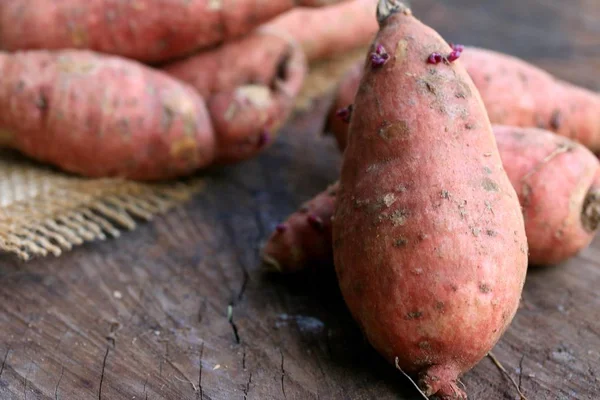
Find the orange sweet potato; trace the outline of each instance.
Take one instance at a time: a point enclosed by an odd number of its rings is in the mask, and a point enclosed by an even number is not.
[[[261,87],[246,86],[211,97],[208,103],[190,86],[164,73],[132,60],[83,50],[29,51],[0,54],[0,73],[4,81],[0,93],[0,141],[3,146],[13,148],[32,158],[54,165],[66,171],[91,177],[117,176],[139,180],[158,180],[187,175],[196,170],[216,163],[237,162],[254,156],[269,145],[269,128],[278,128],[265,115],[283,113],[282,109],[288,100],[286,91],[289,85],[298,85],[296,77],[278,83],[274,92]]]
[[[527,270],[527,246],[524,223],[517,195],[503,168],[487,113],[478,91],[460,61],[430,65],[427,61],[432,52],[451,53],[452,49],[435,31],[412,16],[410,9],[401,0],[379,0],[377,14],[380,27],[364,65],[363,75],[357,92],[341,169],[340,184],[332,228],[334,263],[340,289],[346,304],[368,340],[377,351],[408,374],[415,375],[424,394],[446,400],[467,398],[456,379],[481,360],[500,338],[516,313]]]
[[[587,148],[576,142],[548,131],[536,128],[524,128],[494,125],[494,133],[505,170],[518,195],[524,216],[530,263],[536,265],[556,264],[567,260],[589,246],[598,231],[600,222],[600,162]],[[271,270],[284,273],[296,272],[314,265],[333,265],[333,255],[325,246],[331,245],[331,239],[323,235],[331,232],[329,222],[334,213],[334,199],[339,183],[335,182],[328,189],[306,203],[311,214],[318,216],[328,230],[320,234],[308,222],[308,216],[303,208],[286,219],[275,232],[271,234],[262,250],[265,263]]]
[[[492,123],[521,127],[535,127],[545,129],[580,142],[594,152],[600,152],[600,95],[591,91],[557,79],[541,69],[517,58],[497,52],[466,46],[460,57],[482,97]],[[336,95],[326,121],[326,130],[335,135],[339,148],[344,149],[346,142],[348,111],[344,109],[351,104],[359,83],[362,71],[362,63],[358,62],[346,72],[339,83]]]
[[[11,0],[0,2],[0,50],[11,51],[37,49],[63,49],[70,48],[87,49],[126,57],[145,62],[157,62],[183,56],[247,34],[261,24],[297,6],[319,7],[347,0],[274,0],[266,1],[244,0],[193,0],[183,1],[149,0],[124,1],[110,0],[60,1],[50,0]]]
[[[170,75],[193,86],[206,99],[217,135],[219,149],[217,163],[227,163],[236,162],[252,157],[265,148],[264,142],[273,140],[282,125],[292,113],[295,100],[301,89],[307,72],[306,58],[298,44],[279,35],[258,30],[252,34],[238,40],[229,42],[214,49],[162,66],[161,70]]]
[[[320,8],[295,8],[280,15],[264,24],[261,29],[277,32],[286,35],[299,43],[303,50],[309,62],[342,54],[353,49],[369,44],[377,30],[377,24],[373,16],[376,8],[377,0],[351,0]]]

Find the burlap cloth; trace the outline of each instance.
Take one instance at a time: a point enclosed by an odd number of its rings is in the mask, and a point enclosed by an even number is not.
[[[138,222],[151,220],[153,216],[162,213],[183,202],[202,190],[204,186],[201,178],[189,181],[166,184],[151,184],[115,179],[88,179],[62,173],[52,168],[31,161],[12,151],[0,150],[0,252],[11,253],[24,261],[41,256],[51,255],[58,256],[77,245],[92,241],[118,237],[122,230],[134,230]],[[349,54],[313,64],[296,105],[296,112],[311,108],[312,100],[325,94],[332,90],[345,70],[356,60],[364,55],[364,49],[359,49]]]

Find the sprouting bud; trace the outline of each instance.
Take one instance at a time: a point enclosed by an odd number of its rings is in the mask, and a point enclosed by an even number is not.
[[[441,54],[436,52],[434,52],[428,57],[427,62],[430,64],[437,64],[441,62],[442,62],[443,58]]]
[[[353,105],[351,104],[346,107],[347,108],[342,108],[338,110],[337,110],[336,114],[340,119],[346,123],[349,123],[350,121],[353,109]]]
[[[455,50],[453,50],[446,58],[448,62],[452,62],[456,60],[460,57],[461,53],[461,51]]]
[[[370,57],[371,59],[371,63],[372,67],[380,67],[384,65],[389,59],[389,55],[381,44],[380,44],[376,46],[376,51],[371,53]]]
[[[258,141],[257,143],[258,147],[262,147],[268,143],[270,139],[270,134],[268,130],[266,129],[264,129],[259,136]]]
[[[279,234],[286,232],[288,228],[286,224],[282,223],[281,223],[277,225],[275,229],[276,229],[276,232],[281,233]]]
[[[464,51],[464,45],[458,44],[450,44],[453,50],[457,51],[461,53]]]

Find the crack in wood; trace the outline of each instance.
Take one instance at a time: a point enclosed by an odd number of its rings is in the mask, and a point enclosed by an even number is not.
[[[232,303],[228,305],[227,314],[228,321],[232,329],[236,343],[240,345],[240,338],[237,326],[233,320],[233,310],[234,304]]]
[[[101,374],[99,385],[98,398],[100,400],[102,400],[102,393],[104,377],[106,365],[107,358],[110,351],[110,347],[108,346],[107,345],[105,354],[103,360]]]
[[[58,392],[59,386],[62,380],[64,373],[64,365],[61,365],[61,372],[57,383],[54,390],[55,400],[58,400]]]
[[[284,398],[287,399],[287,395],[286,394],[284,381],[285,379],[284,359],[284,355],[282,350],[280,348],[281,360],[281,388]]]
[[[248,393],[249,391],[252,378],[252,373],[250,373],[248,380],[245,387],[243,391],[244,393],[244,400],[247,400]]]
[[[6,352],[4,357],[3,360],[2,364],[0,368],[0,377],[1,377],[6,365],[6,362],[9,354],[11,350],[10,347],[9,347]]]
[[[200,400],[204,400],[204,394],[202,384],[203,361],[204,343],[205,342],[202,342],[199,352],[199,365],[198,384],[198,388],[199,392],[197,396],[197,399],[199,395]]]
[[[145,396],[145,400],[149,399],[148,398],[148,394],[146,388],[148,380],[148,376],[147,375],[143,386],[143,393]]]

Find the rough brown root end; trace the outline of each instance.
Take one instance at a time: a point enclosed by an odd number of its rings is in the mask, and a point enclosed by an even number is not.
[[[600,224],[600,188],[592,187],[588,192],[584,201],[582,212],[582,224],[587,231],[591,232],[595,232],[599,228]]]
[[[261,257],[262,261],[262,265],[264,269],[270,272],[281,273],[282,271],[280,263],[275,259],[263,253]]]
[[[407,2],[403,0],[379,0],[377,8],[377,19],[380,25],[390,16],[397,13],[402,13],[406,15],[412,15],[412,12]]]
[[[440,400],[467,400],[467,395],[458,385],[458,374],[456,370],[447,366],[435,365],[422,372],[419,376],[418,385],[425,395],[430,397],[435,395]]]

